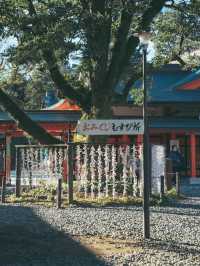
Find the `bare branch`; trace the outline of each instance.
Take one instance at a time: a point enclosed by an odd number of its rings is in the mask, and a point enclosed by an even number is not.
[[[26,0],[28,1],[28,5],[29,11],[30,16],[35,15],[37,15],[36,12],[34,5],[32,1],[33,0]]]
[[[126,100],[127,99],[129,92],[135,81],[136,81],[141,77],[142,73],[138,72],[139,73],[133,73],[133,74],[126,83],[123,91],[123,96]]]
[[[182,49],[185,37],[182,33],[179,45],[179,50],[178,55],[180,56],[182,53]]]
[[[3,69],[5,65],[5,62],[3,58],[2,59],[0,63],[0,70],[4,70]]]
[[[187,65],[186,64],[186,62],[179,56],[181,55],[174,55],[172,58],[172,60],[176,60],[177,61],[183,66]]]
[[[148,8],[144,13],[142,16],[138,26],[138,32],[143,31],[148,31],[150,27],[150,25],[154,18],[161,10],[165,4],[166,0],[151,0],[151,1]]]

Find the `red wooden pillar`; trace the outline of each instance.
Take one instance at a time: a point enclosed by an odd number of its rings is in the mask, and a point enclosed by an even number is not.
[[[120,139],[122,143],[129,145],[130,143],[130,139],[128,135],[123,135]]]
[[[171,134],[171,140],[176,140],[176,134],[177,133],[173,132]]]
[[[136,140],[135,146],[136,150],[136,157],[139,158],[140,156],[140,152],[141,152],[140,148],[143,142],[143,135],[137,135]]]
[[[143,142],[143,135],[137,135],[136,140],[136,145],[141,145]]]
[[[196,138],[195,133],[191,133],[190,136],[190,146],[191,162],[191,177],[196,177],[196,173],[197,175],[196,170]]]

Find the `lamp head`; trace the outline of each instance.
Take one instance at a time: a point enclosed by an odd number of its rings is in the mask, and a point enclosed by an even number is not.
[[[147,49],[148,46],[151,38],[151,33],[149,32],[147,32],[143,31],[145,32],[140,32],[133,35],[139,38],[140,44],[143,48],[143,49]]]
[[[144,45],[148,45],[150,41],[151,37],[151,33],[149,32],[140,32],[139,34],[138,32],[138,37],[140,41],[140,44]]]

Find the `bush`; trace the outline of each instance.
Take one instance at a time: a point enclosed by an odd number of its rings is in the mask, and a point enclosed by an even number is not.
[[[176,201],[176,200],[184,198],[183,195],[179,195],[179,196],[177,195],[176,188],[172,188],[171,190],[167,191],[165,195],[161,198],[160,199],[160,195],[153,195],[151,199],[152,206],[153,205],[169,205],[171,203]]]
[[[179,198],[176,191],[176,188],[175,187],[171,189],[172,190],[167,191],[166,195],[168,198],[172,198],[175,199]]]
[[[22,193],[22,197],[25,198],[35,200],[42,200],[46,199],[50,201],[53,201],[56,194],[56,184],[49,184],[44,181],[41,181],[37,187],[27,190],[26,191]]]

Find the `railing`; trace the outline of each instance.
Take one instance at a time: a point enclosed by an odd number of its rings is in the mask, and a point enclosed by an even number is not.
[[[48,182],[55,182],[60,179],[71,182],[75,181],[79,195],[86,197],[96,198],[112,196],[114,198],[118,196],[134,196],[137,194],[142,194],[142,164],[141,147],[137,147],[132,145],[115,145],[103,144],[99,145],[91,144],[70,144],[66,145],[20,145],[16,146],[17,151],[16,168],[17,172],[16,177],[16,189],[18,195],[21,186],[28,186],[33,187],[39,185],[41,180]]]

